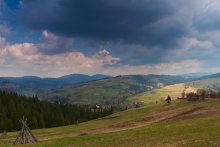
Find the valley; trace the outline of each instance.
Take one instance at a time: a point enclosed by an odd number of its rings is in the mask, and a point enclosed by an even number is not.
[[[56,90],[52,90],[45,94],[45,99],[52,101],[60,101],[63,99],[69,100],[69,103],[76,104],[86,105],[90,104],[91,105],[95,104],[108,105],[118,105],[122,104],[122,106],[128,106],[132,105],[131,101],[127,101],[128,97],[130,97],[146,91],[151,91],[158,88],[177,83],[183,83],[181,82],[191,81],[193,78],[179,76],[159,75],[131,75],[127,76],[119,76],[85,83],[72,86],[67,86],[63,88]]]
[[[62,127],[43,129],[33,130],[33,132],[41,142],[29,146],[89,146],[154,146],[195,146],[219,146],[220,144],[219,132],[220,112],[220,99],[206,99],[202,101],[195,102],[191,102],[184,99],[178,99],[181,95],[182,91],[187,84],[181,83],[163,87],[152,91],[144,92],[133,97],[128,98],[129,101],[139,101],[145,104],[139,108],[134,108],[112,114],[112,115],[87,122],[81,123],[78,125],[71,125]],[[0,140],[0,146],[8,146],[18,133],[14,132],[9,134],[10,138],[5,140]],[[166,97],[167,95],[171,95],[172,101],[170,105],[165,102],[160,100],[161,97]],[[188,87],[188,92],[193,92],[198,89],[194,87]],[[154,102],[158,101],[158,103]]]

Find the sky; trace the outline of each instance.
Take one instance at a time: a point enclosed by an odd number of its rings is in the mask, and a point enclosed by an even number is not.
[[[91,75],[95,74],[118,75],[141,74],[180,74],[200,72],[220,72],[220,2],[219,0],[110,0],[112,1],[101,0],[0,0],[0,76],[25,76],[58,77],[64,75],[77,73]]]

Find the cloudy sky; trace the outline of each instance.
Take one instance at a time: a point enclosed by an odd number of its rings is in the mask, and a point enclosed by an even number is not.
[[[198,72],[220,72],[220,0],[112,0],[108,1],[104,0],[0,0],[0,76],[19,76],[30,75],[46,77],[55,77],[72,73],[93,74],[123,75],[132,74],[180,74]]]

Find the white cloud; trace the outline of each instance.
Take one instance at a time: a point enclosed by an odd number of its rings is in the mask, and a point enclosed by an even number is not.
[[[200,61],[194,60],[183,60],[185,61],[178,62],[164,63],[153,65],[143,65],[139,66],[125,65],[117,67],[111,67],[102,71],[103,74],[117,75],[121,75],[140,74],[177,74],[198,72],[202,70],[201,64]]]
[[[112,57],[111,53],[109,52],[105,49],[100,51],[92,58],[94,58],[100,61],[105,64],[111,65],[115,64],[121,60],[118,58]]]
[[[214,17],[218,17],[220,11],[219,7],[220,1],[216,0],[198,0],[187,2],[183,0],[179,2],[179,9],[176,13],[155,23],[159,26],[182,24],[178,27],[184,27],[186,31],[183,38],[180,38],[178,44],[181,45],[174,49],[165,49],[155,46],[147,46],[125,44],[124,47],[116,43],[117,49],[114,54],[118,53],[123,59],[115,57],[106,49],[100,51],[91,56],[87,56],[81,52],[76,51],[71,44],[75,41],[71,38],[64,38],[51,33],[46,30],[42,31],[43,40],[40,44],[24,43],[8,45],[4,38],[0,38],[0,76],[4,75],[7,76],[32,75],[49,76],[58,76],[71,73],[78,73],[93,74],[100,73],[113,75],[140,74],[174,74],[206,71],[217,72],[220,70],[217,63],[220,56],[220,51],[218,47],[219,46],[220,30],[210,30],[205,32],[201,32],[194,26],[195,21],[202,20],[206,20],[207,13],[211,13],[216,12]],[[123,64],[133,63],[133,60],[140,60],[139,64],[147,64],[145,65],[118,65],[118,63],[124,59],[127,60]],[[0,25],[0,34],[3,29],[4,27]],[[147,65],[149,62],[158,64],[151,65]],[[9,32],[5,28],[4,33]],[[150,62],[158,59],[160,59],[156,62]],[[157,63],[166,61],[168,63]],[[57,49],[58,53],[53,52]],[[46,53],[48,54],[43,54],[42,52]],[[0,0],[1,5],[2,0]]]
[[[191,37],[189,38],[182,38],[180,41],[180,47],[182,48],[172,51],[175,56],[175,58],[183,58],[183,59],[188,57],[189,58],[194,58],[198,59],[199,57],[204,58],[206,55],[208,58],[211,57],[207,55],[211,55],[219,50],[213,45],[213,43],[207,40],[198,40],[197,38]]]
[[[45,29],[42,33],[42,35],[46,38],[50,40],[56,40],[58,37],[55,35],[51,33],[46,30]]]
[[[112,56],[107,50],[103,50],[91,57],[89,57],[80,52],[73,51],[73,52],[64,53],[51,55],[47,55],[40,52],[36,45],[31,43],[25,43],[9,45],[6,45],[4,37],[0,39],[0,44],[2,44],[1,49],[0,55],[1,59],[1,63],[0,67],[4,67],[4,70],[11,70],[11,67],[14,67],[15,74],[20,71],[29,71],[28,73],[30,74],[44,76],[56,76],[65,74],[70,73],[86,73],[91,74],[105,67],[105,65],[112,65],[117,63],[120,59]]]
[[[13,44],[11,45],[7,44],[4,38],[0,38],[1,50],[0,54],[1,60],[0,64],[1,72],[0,71],[1,76],[18,76],[27,75],[50,76],[60,76],[66,74],[74,73],[95,74],[99,73],[113,75],[141,74],[173,74],[189,72],[196,72],[201,70],[201,65],[199,61],[195,60],[189,60],[183,61],[176,63],[167,63],[152,65],[142,65],[138,66],[128,65],[117,65],[120,59],[112,56],[110,52],[105,49],[100,51],[93,56],[89,57],[80,52],[71,52],[59,54],[51,55],[47,55],[40,52],[35,44],[29,43]]]
[[[74,39],[55,35],[56,34],[51,33],[46,30],[45,29],[42,33],[42,35],[43,37],[41,42],[35,45],[40,49],[41,49],[42,52],[49,54],[53,54],[66,52],[73,51],[74,49],[73,45]]]
[[[0,47],[4,45],[5,45],[6,41],[6,39],[2,37],[0,37]]]

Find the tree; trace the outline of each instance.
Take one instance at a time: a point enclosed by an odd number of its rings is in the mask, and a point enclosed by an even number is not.
[[[217,98],[218,96],[216,92],[212,91],[209,92],[210,98]]]
[[[197,93],[191,92],[189,93],[187,93],[186,98],[190,101],[195,101],[199,100],[199,95]]]
[[[55,119],[56,125],[60,126],[64,125],[64,117],[62,113],[60,111],[57,115],[56,113]]]
[[[34,129],[38,128],[39,124],[38,126],[38,122],[35,116],[34,115],[31,119],[31,128]]]
[[[168,95],[167,99],[166,100],[166,101],[169,105],[171,102],[172,101],[170,96]]]
[[[182,95],[182,98],[185,98],[185,90],[184,90],[181,95]]]
[[[140,107],[140,104],[136,102],[135,105],[135,107],[136,109]]]
[[[18,121],[23,115],[31,120],[31,127],[35,129],[41,128],[56,127],[64,125],[68,125],[76,123],[76,120],[80,120],[80,122],[83,122],[112,114],[114,111],[113,107],[107,107],[100,109],[95,110],[88,106],[80,106],[68,104],[51,103],[47,101],[42,101],[37,98],[37,96],[33,96],[32,98],[28,98],[24,96],[13,93],[4,92],[0,91],[0,132],[4,130],[11,131],[19,130],[20,126]]]
[[[207,96],[207,92],[206,91],[202,89],[198,89],[197,91],[197,95],[200,96],[198,97],[204,100]]]

